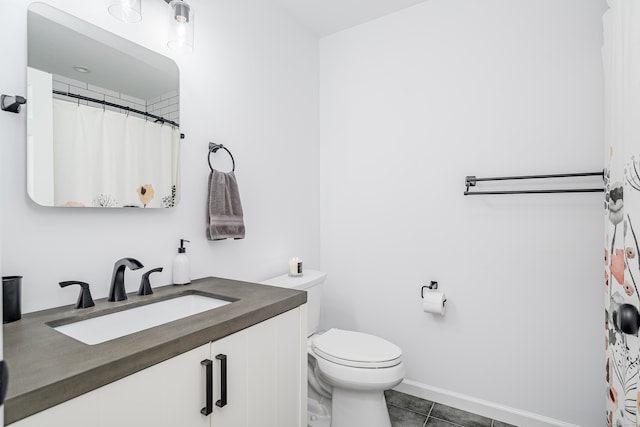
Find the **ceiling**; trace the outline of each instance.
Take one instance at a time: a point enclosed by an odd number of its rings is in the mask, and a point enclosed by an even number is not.
[[[397,11],[423,2],[428,0],[273,0],[291,13],[291,15],[311,30],[315,34],[320,37],[355,26],[380,17]]]
[[[178,83],[177,68],[173,61],[142,48],[58,10],[38,3],[29,6],[28,39],[29,66],[82,81],[143,99],[150,99],[169,91]],[[405,8],[421,3],[428,0],[273,0],[310,31],[320,37],[358,25]],[[92,73],[82,75],[73,70],[75,65],[89,68]],[[127,69],[128,79],[121,78],[123,69]],[[134,72],[145,77],[133,78]]]
[[[144,100],[149,100],[178,89],[179,81],[178,67],[173,60],[79,19],[43,3],[36,2],[29,5],[27,17],[28,66],[50,73],[70,78]],[[79,73],[73,66],[79,66],[89,69],[90,73]]]

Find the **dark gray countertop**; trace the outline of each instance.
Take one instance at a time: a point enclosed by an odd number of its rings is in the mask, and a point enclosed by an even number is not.
[[[220,278],[197,279],[187,286],[166,286],[155,288],[153,295],[141,296],[131,293],[126,301],[108,302],[104,299],[96,300],[96,306],[88,309],[75,309],[72,305],[26,314],[21,320],[3,325],[4,339],[4,357],[9,369],[9,384],[5,408],[5,424],[11,423],[100,387],[209,342],[217,340],[306,303],[306,292]],[[189,293],[212,294],[219,298],[235,301],[222,307],[96,345],[84,344],[54,330],[49,324],[67,323]]]

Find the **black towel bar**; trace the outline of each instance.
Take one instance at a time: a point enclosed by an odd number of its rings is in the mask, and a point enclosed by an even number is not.
[[[536,179],[559,178],[598,176],[604,177],[604,171],[598,172],[575,173],[563,174],[556,174],[536,175],[518,176],[479,178],[475,176],[465,176],[465,182],[466,190],[463,195],[486,195],[509,194],[539,194],[562,193],[574,193],[597,192],[603,192],[605,188],[578,188],[562,189],[518,190],[496,191],[479,191],[473,192],[469,191],[470,187],[475,187],[477,182],[486,181],[522,180]]]

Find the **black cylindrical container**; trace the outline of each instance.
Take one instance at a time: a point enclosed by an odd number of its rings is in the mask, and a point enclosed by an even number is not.
[[[12,322],[21,319],[21,282],[22,276],[2,276],[3,294],[3,323]]]

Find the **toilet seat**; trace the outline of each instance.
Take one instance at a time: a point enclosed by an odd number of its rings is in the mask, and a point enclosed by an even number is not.
[[[315,355],[329,361],[340,365],[359,368],[386,368],[395,366],[401,363],[402,352],[399,347],[379,337],[359,332],[341,330],[334,328],[315,338],[312,343],[312,350]]]

